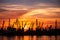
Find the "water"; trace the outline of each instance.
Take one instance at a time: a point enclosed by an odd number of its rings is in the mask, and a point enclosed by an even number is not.
[[[0,40],[60,40],[60,36],[9,36],[11,37],[7,36],[0,36]]]

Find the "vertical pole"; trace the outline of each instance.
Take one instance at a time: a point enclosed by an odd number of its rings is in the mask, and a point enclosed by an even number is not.
[[[55,22],[55,29],[57,29],[57,19]]]
[[[9,27],[10,25],[10,17],[9,19]]]
[[[36,28],[38,25],[38,20],[36,18]]]
[[[3,20],[2,28],[4,28],[5,21]]]
[[[16,20],[17,28],[18,26],[18,17]]]

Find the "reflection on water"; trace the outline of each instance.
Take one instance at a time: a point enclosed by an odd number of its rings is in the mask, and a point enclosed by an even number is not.
[[[0,40],[60,40],[60,36],[0,36]]]

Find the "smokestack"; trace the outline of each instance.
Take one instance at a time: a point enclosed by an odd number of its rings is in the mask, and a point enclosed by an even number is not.
[[[17,19],[19,18],[17,18],[15,23],[19,29],[20,24],[19,20]]]
[[[55,29],[57,29],[57,19],[55,22]]]
[[[3,29],[5,22],[5,21],[3,19],[2,27]]]
[[[38,25],[38,19],[36,19],[36,28]]]
[[[18,26],[18,17],[16,20],[17,28]]]
[[[9,27],[10,25],[10,17],[9,19]]]
[[[13,23],[12,28],[14,28],[14,24]]]

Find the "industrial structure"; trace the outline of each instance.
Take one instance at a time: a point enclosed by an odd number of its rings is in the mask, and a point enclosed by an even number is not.
[[[8,21],[8,25],[7,29],[4,29],[5,21],[3,20],[1,29],[0,30],[0,35],[60,35],[60,29],[57,29],[57,19],[55,22],[55,29],[52,29],[52,25],[51,24],[49,28],[47,25],[47,28],[43,29],[45,28],[42,28],[44,24],[44,22],[40,23],[37,18],[36,21],[36,30],[33,30],[34,26],[34,22],[31,22],[30,26],[31,25],[28,29],[27,31],[24,31],[25,26],[26,28],[27,23],[25,21],[25,25],[23,21],[22,22],[21,21],[22,25],[20,25],[20,22],[17,17],[16,21],[13,23],[12,27],[10,23],[11,23],[10,19],[11,20],[9,17]],[[18,29],[14,28],[14,24],[15,26],[16,24]],[[31,28],[30,29],[30,27],[31,27]],[[47,31],[47,29],[48,29],[48,30]]]

